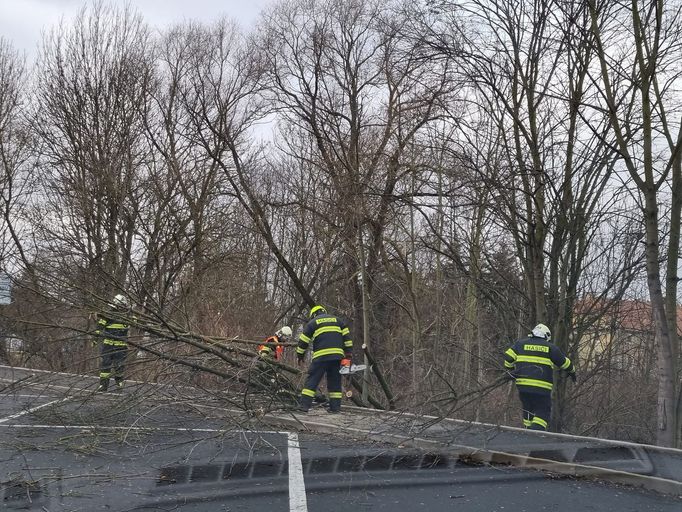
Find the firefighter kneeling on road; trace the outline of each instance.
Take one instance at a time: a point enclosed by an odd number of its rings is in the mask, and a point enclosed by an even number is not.
[[[351,362],[353,344],[349,329],[342,320],[327,313],[323,306],[317,305],[310,309],[309,320],[299,338],[299,343],[296,350],[299,366],[302,365],[307,348],[312,341],[312,362],[309,368],[307,378],[301,393],[299,405],[299,411],[307,413],[311,406],[318,386],[322,378],[326,374],[330,413],[340,413],[342,394],[341,376],[339,372],[342,364],[349,367]]]
[[[576,383],[576,376],[574,367],[571,361],[557,346],[550,342],[551,336],[550,328],[543,324],[538,324],[527,338],[516,341],[513,346],[506,350],[504,365],[511,378],[515,379],[516,384],[523,410],[523,423],[526,428],[536,430],[547,430],[551,414],[551,395],[553,387],[553,371],[555,366],[566,372],[571,379]]]
[[[283,355],[284,349],[283,343],[290,341],[292,334],[292,329],[288,326],[283,326],[274,335],[267,338],[264,343],[258,346],[258,353],[259,359],[257,367],[259,372],[257,378],[261,385],[271,390],[275,393],[282,392],[279,372],[275,366],[271,364],[271,361],[280,361]]]
[[[274,336],[271,336],[265,339],[264,343],[258,347],[258,353],[261,358],[267,358],[272,357],[274,360],[279,361],[283,353],[284,348],[281,344],[289,341],[293,333],[291,327],[287,326],[284,326],[276,332]]]

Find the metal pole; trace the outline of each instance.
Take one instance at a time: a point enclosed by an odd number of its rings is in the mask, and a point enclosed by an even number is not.
[[[365,348],[369,348],[369,317],[368,313],[369,303],[369,298],[367,292],[367,279],[364,249],[364,244],[362,234],[362,229],[360,226],[359,231],[359,248],[361,271],[360,275],[362,296],[363,324],[363,354]],[[364,371],[361,397],[364,404],[367,403],[369,380],[369,363],[366,353],[364,356],[364,363],[368,369]]]

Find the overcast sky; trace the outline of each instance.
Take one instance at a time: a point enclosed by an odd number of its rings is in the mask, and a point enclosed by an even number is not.
[[[58,24],[62,16],[67,20],[73,18],[83,5],[90,3],[86,0],[0,0],[0,36],[10,40],[15,48],[25,52],[30,57],[34,56],[41,37],[41,30]],[[187,19],[212,20],[224,14],[238,21],[242,26],[247,27],[254,22],[262,8],[273,0],[109,0],[109,3],[122,5],[129,3],[139,10],[147,22],[154,27],[162,27],[176,21]]]

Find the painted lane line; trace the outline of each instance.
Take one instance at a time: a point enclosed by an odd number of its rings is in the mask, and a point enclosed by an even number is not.
[[[17,372],[28,372],[32,374],[31,377],[35,377],[37,373],[48,375],[55,375],[78,378],[86,378],[99,380],[99,377],[95,375],[79,374],[46,370],[35,369],[22,367],[15,367],[4,365],[0,365],[0,370],[10,370],[12,373]],[[181,385],[175,386],[171,383],[158,383],[135,380],[127,380],[127,382],[137,384],[146,384],[154,386],[174,387],[178,389],[198,390],[196,387]]]
[[[289,496],[290,512],[308,512],[300,448],[298,434],[294,433],[288,433],[288,464],[289,486]]]
[[[50,390],[64,390],[73,393],[80,393],[81,395],[94,396],[96,395],[102,397],[109,398],[113,398],[120,395],[117,395],[112,393],[106,394],[100,394],[95,392],[95,388],[82,388],[75,385],[66,386],[54,384],[48,382],[40,383],[22,383],[22,386],[29,387],[38,388],[49,391]],[[20,381],[14,381],[0,377],[0,382],[7,382],[12,383]],[[6,393],[0,393],[0,397],[4,396],[8,396],[12,393]],[[191,396],[183,400],[189,401],[193,399]],[[195,407],[208,407],[196,404]],[[128,389],[134,389],[136,388],[130,385]],[[173,398],[169,395],[165,395],[166,398]],[[175,401],[173,405],[179,402]]]
[[[51,401],[47,403],[34,407],[4,418],[0,419],[0,424],[5,423],[8,421],[30,414],[36,411],[54,404],[59,403],[65,402],[73,398],[69,396],[65,398]]]
[[[0,365],[0,370],[8,370],[13,373],[18,372],[28,372],[34,375],[35,377],[35,373],[38,373],[54,375],[59,375],[71,377],[86,377],[95,379],[99,379],[99,377],[92,375],[82,375],[70,373],[54,371],[37,369],[22,367],[18,367],[4,365]]]
[[[44,389],[59,389],[81,391],[89,391],[85,388],[79,388],[73,385],[69,386],[58,385],[47,382],[29,382],[25,383],[21,383],[22,387],[38,387]],[[0,377],[0,382],[5,382],[10,383],[10,385],[21,382],[22,381],[13,380]]]
[[[63,390],[72,393],[77,393],[80,395],[75,395],[70,398],[98,396],[104,398],[114,398],[120,395],[112,393],[106,394],[95,393],[95,388],[80,388],[73,385],[71,386],[64,386],[48,383],[27,383],[21,385],[27,387],[38,388],[45,391],[55,391],[55,392]],[[13,395],[11,393],[1,393],[0,397]],[[12,382],[7,379],[0,378],[0,382]],[[51,397],[45,396],[47,398]]]
[[[63,386],[51,384],[38,384],[29,383],[23,385],[29,387],[38,387],[47,391],[52,390],[62,389],[71,393],[79,393],[79,395],[72,395],[72,398],[84,397],[88,398],[96,396],[99,399],[108,399],[112,400],[120,398],[121,395],[110,393],[105,394],[95,393],[94,389],[80,388],[73,386]],[[179,404],[190,403],[193,408],[214,410],[234,414],[244,414],[245,410],[213,405],[205,405],[192,402],[197,397],[188,397],[180,400],[175,399],[173,402],[158,404],[162,407],[175,407]],[[145,402],[153,403],[156,400],[170,399],[174,397],[167,395],[160,397],[145,397]],[[0,398],[12,396],[18,396],[11,393],[0,393]],[[0,382],[14,382],[0,377]],[[287,434],[287,432],[276,432],[280,434]],[[44,395],[45,398],[53,398],[48,396]],[[234,398],[241,398],[235,396]]]
[[[155,432],[166,431],[189,432],[215,433],[230,432],[225,430],[202,428],[188,428],[170,427],[166,428],[162,427],[136,427],[114,426],[82,425],[47,425],[39,424],[35,425],[31,424],[1,424],[0,428],[29,429],[80,430],[105,431],[146,431]]]
[[[167,432],[169,431],[178,432],[222,433],[239,434],[272,435],[277,435],[286,434],[286,432],[276,431],[254,431],[221,429],[199,428],[165,427],[138,427],[116,426],[80,425],[65,425],[25,424],[0,424],[0,428],[30,429],[79,430],[116,431],[134,431]]]
[[[54,398],[58,398],[53,396],[51,397],[41,394],[26,394],[4,393],[0,393],[0,399],[5,398],[33,398],[37,399]]]
[[[37,388],[49,392],[51,391],[55,393],[63,391],[71,393],[76,393],[83,397],[91,397],[96,395],[103,398],[112,399],[120,395],[112,393],[104,394],[96,393],[95,387],[86,388],[78,387],[75,385],[64,386],[47,382],[37,382],[35,383],[22,383],[23,387]],[[130,386],[126,389],[134,391],[132,393],[140,392],[137,385],[135,386]],[[14,381],[0,377],[0,382],[6,382],[11,384],[20,381]],[[169,393],[155,398],[160,401],[165,398],[172,398]],[[182,400],[188,402],[198,397],[187,397]],[[7,396],[14,393],[6,393],[0,391],[0,397]],[[196,407],[208,407],[195,404],[193,405]],[[181,403],[176,400],[173,404]],[[139,387],[143,386],[145,384],[140,384]]]

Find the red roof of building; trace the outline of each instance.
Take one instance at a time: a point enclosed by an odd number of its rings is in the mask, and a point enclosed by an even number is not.
[[[597,313],[601,307],[608,307],[609,309],[604,316],[605,320],[612,320],[616,322],[620,328],[632,331],[647,332],[653,332],[653,316],[650,302],[635,300],[626,300],[616,301],[610,304],[607,299],[600,299],[590,298],[578,302],[576,309],[576,314],[590,314]],[[682,335],[682,306],[678,305],[677,310],[677,318],[678,332]]]

